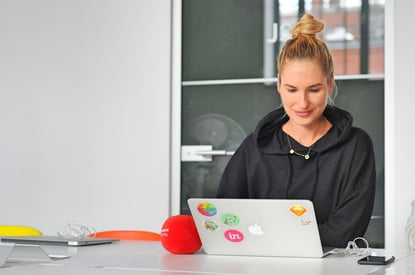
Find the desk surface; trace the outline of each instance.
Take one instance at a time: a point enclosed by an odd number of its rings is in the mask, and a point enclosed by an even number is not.
[[[83,247],[42,246],[45,250],[52,254],[67,254],[72,256],[67,259],[35,263],[23,262],[7,263],[5,267],[0,269],[0,274],[44,274],[127,274],[219,274],[223,275],[234,274],[299,274],[303,275],[324,274],[348,275],[353,274],[387,274],[398,275],[415,274],[415,251],[394,254],[397,258],[394,263],[387,266],[365,266],[356,264],[359,257],[352,256],[346,257],[328,257],[320,259],[310,258],[249,257],[245,256],[216,256],[199,253],[188,255],[176,255],[168,253],[159,242],[131,241],[121,241],[112,244]],[[379,254],[385,251],[378,251]]]

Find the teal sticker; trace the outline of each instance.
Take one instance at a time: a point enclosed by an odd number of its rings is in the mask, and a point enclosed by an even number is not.
[[[240,222],[240,218],[236,215],[232,213],[225,213],[221,215],[221,219],[223,223],[229,226],[235,226],[239,224]]]

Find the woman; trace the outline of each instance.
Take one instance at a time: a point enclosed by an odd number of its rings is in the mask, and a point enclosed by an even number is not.
[[[280,53],[278,60],[279,72],[277,86],[283,105],[262,119],[253,133],[248,136],[237,150],[225,169],[217,194],[218,198],[293,199],[308,199],[313,201],[319,226],[320,235],[323,246],[344,247],[354,238],[363,236],[367,228],[373,208],[376,176],[372,141],[366,132],[361,129],[352,126],[352,116],[347,112],[333,106],[331,98],[335,88],[333,61],[325,43],[315,36],[325,27],[323,23],[317,20],[313,16],[306,14],[291,29],[292,38],[286,42]]]

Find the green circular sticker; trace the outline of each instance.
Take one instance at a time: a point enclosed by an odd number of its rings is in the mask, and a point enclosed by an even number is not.
[[[223,223],[229,226],[235,226],[239,224],[240,222],[240,218],[236,215],[232,213],[225,213],[221,215],[221,219]]]

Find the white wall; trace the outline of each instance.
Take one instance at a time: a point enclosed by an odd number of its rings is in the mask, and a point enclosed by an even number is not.
[[[415,8],[415,1],[400,1],[386,0],[385,57],[385,133],[385,202],[385,246],[389,248],[407,248],[408,244],[405,232],[405,225],[410,213],[410,202],[415,199],[414,161],[415,151],[414,141],[415,137],[414,124],[413,120],[415,116],[414,100],[414,70],[415,58],[414,49],[415,41],[413,29],[413,12]]]
[[[100,230],[115,229],[144,229],[158,231],[169,214],[170,58],[171,3],[167,0],[140,1],[136,0],[1,0],[0,5],[0,182],[1,190],[0,205],[1,213],[0,224],[22,224],[34,226],[47,234],[54,234],[64,226],[66,222],[73,220]]]

